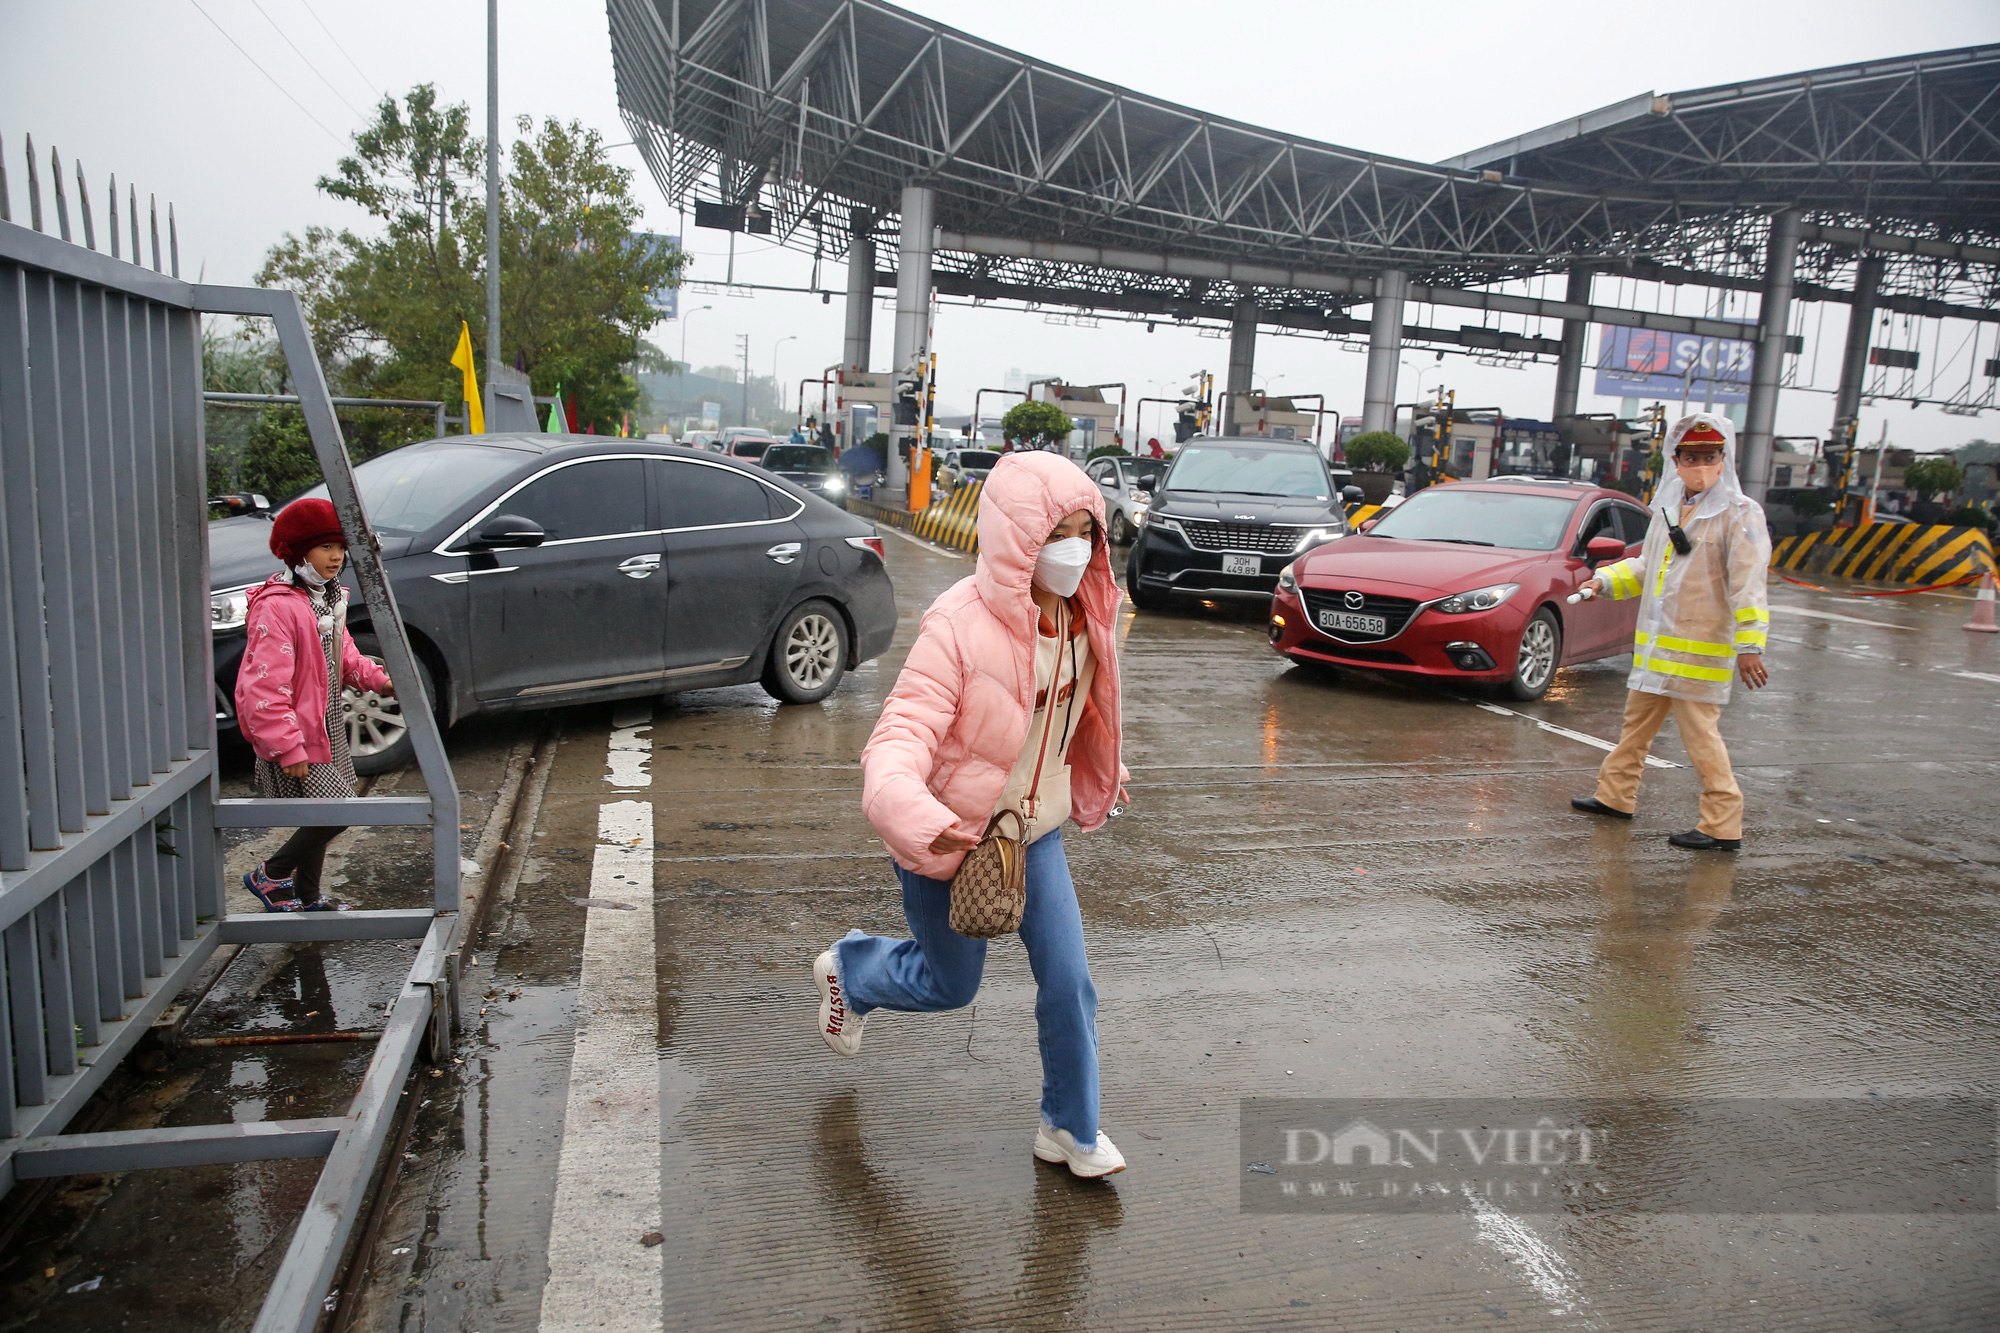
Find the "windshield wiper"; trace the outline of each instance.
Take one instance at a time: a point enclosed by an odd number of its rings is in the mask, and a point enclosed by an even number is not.
[[[1497,543],[1472,539],[1450,538],[1423,538],[1423,540],[1464,544],[1485,547],[1494,547]]]

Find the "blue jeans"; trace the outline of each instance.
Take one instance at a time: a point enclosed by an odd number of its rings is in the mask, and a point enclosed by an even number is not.
[[[1097,1139],[1099,1098],[1095,989],[1089,975],[1078,904],[1058,829],[1028,847],[1026,859],[1026,903],[1019,931],[1037,984],[1036,1015],[1044,1080],[1040,1114],[1047,1125],[1069,1131],[1080,1146],[1092,1147]],[[948,924],[950,884],[896,867],[903,886],[904,911],[914,939],[877,938],[855,929],[836,944],[837,966],[851,1012],[861,1016],[877,1008],[909,1012],[935,1012],[968,1006],[978,993],[988,942],[959,935]]]

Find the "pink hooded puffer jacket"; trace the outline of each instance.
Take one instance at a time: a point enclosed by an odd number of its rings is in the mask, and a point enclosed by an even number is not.
[[[246,621],[248,640],[238,673],[235,694],[240,730],[257,755],[285,767],[298,762],[330,763],[332,753],[325,724],[328,672],[309,595],[290,582],[290,575],[278,573],[251,593]],[[338,610],[343,684],[378,691],[390,686],[387,674],[359,653],[345,627],[345,589]]]
[[[1120,760],[1121,705],[1112,622],[1122,596],[1111,573],[1100,490],[1075,464],[1050,452],[1004,455],[985,481],[977,515],[979,553],[975,572],[940,596],[925,614],[918,636],[862,755],[864,812],[900,866],[930,878],[950,879],[964,853],[935,854],[929,846],[947,827],[982,836],[1026,737],[1035,695],[1033,655],[1039,612],[1029,592],[1035,561],[1050,531],[1070,513],[1088,509],[1096,523],[1095,548],[1078,590],[1096,668],[1089,699],[1070,751],[1072,815],[1085,831],[1102,826],[1127,775]]]

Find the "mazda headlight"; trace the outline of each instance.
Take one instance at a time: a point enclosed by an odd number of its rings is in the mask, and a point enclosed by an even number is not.
[[[250,588],[213,593],[211,597],[211,631],[219,633],[243,628],[246,622]]]
[[[1295,574],[1295,565],[1289,563],[1279,571],[1277,583],[1280,590],[1296,595],[1298,590]]]
[[[1434,604],[1433,609],[1449,614],[1480,612],[1491,610],[1506,602],[1521,586],[1517,583],[1504,583],[1458,594],[1445,598]]]

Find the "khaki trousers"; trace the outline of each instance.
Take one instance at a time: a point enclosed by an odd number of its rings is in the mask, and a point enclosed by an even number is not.
[[[1675,715],[1682,741],[1702,783],[1698,830],[1716,839],[1741,839],[1743,802],[1718,725],[1721,705],[1631,690],[1629,694],[1618,743],[1601,765],[1596,798],[1608,807],[1627,812],[1633,812],[1648,750],[1670,711]]]

